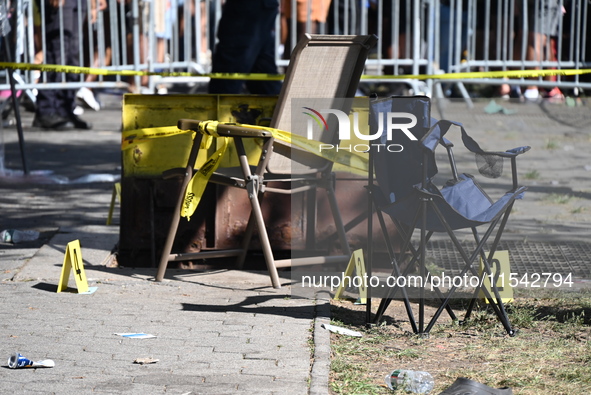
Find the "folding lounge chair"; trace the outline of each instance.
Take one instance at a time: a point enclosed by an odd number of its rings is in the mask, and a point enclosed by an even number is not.
[[[409,135],[398,130],[392,131],[392,140],[388,140],[386,132],[381,134],[380,143],[389,145],[399,144],[403,151],[392,153],[387,150],[373,148],[370,152],[369,188],[372,202],[385,237],[387,238],[383,212],[391,218],[402,240],[397,253],[393,245],[387,240],[392,267],[392,276],[406,276],[418,265],[418,276],[424,280],[421,287],[389,287],[379,306],[373,321],[379,322],[392,299],[400,292],[414,333],[428,334],[443,311],[447,310],[453,320],[457,319],[448,303],[458,288],[454,284],[444,295],[437,287],[431,298],[440,305],[425,328],[426,281],[431,275],[425,266],[425,260],[427,244],[434,232],[446,232],[463,259],[460,276],[490,276],[493,256],[498,247],[500,239],[515,200],[521,198],[526,188],[518,185],[516,165],[517,156],[529,150],[527,146],[500,152],[485,152],[466,132],[460,123],[448,121],[438,121],[430,117],[430,102],[428,98],[416,96],[373,99],[370,103],[370,133],[374,134],[383,125],[387,125],[387,119],[395,111],[400,118],[393,123],[410,124],[412,116],[416,117],[416,126],[408,129],[417,140],[411,140]],[[465,148],[475,155],[478,168],[481,174],[491,178],[501,176],[503,159],[510,159],[512,174],[512,184],[509,190],[494,203],[471,175],[458,172],[452,150],[453,144],[446,138],[459,132]],[[494,280],[490,292],[484,287],[478,287],[473,294],[464,321],[469,318],[479,292],[483,292],[509,335],[514,333]],[[448,180],[441,189],[436,186],[434,178],[438,173],[435,151],[439,144],[446,149],[452,179]],[[456,234],[459,229],[470,229],[476,245],[474,251],[470,252],[459,241]],[[419,303],[418,326],[411,306],[409,293],[413,292]],[[405,254],[412,256],[407,266],[402,272],[400,265]],[[485,270],[480,274],[474,263],[479,256],[482,260]],[[480,237],[476,227],[487,225],[486,231]],[[371,275],[372,256],[370,236],[369,269]],[[418,228],[420,239],[413,241],[413,234]],[[371,322],[370,302],[368,303],[367,318]],[[487,242],[496,230],[492,243]],[[403,113],[412,114],[408,119]]]
[[[180,219],[179,214],[185,188],[195,171],[195,163],[203,134],[212,128],[211,123],[194,120],[179,120],[179,129],[197,131],[184,175],[184,181],[172,222],[162,253],[156,280],[161,282],[169,261],[177,261],[219,257],[237,256],[239,269],[243,264],[255,225],[258,231],[265,260],[274,287],[280,288],[277,266],[289,266],[293,260],[275,261],[265,226],[260,204],[263,192],[269,192],[289,194],[305,192],[312,192],[311,199],[315,200],[314,190],[319,187],[326,189],[340,244],[344,255],[340,259],[349,260],[350,251],[334,193],[332,170],[332,162],[300,150],[274,139],[270,133],[244,125],[217,125],[216,134],[233,138],[241,168],[220,168],[208,181],[215,183],[245,189],[248,193],[252,209],[240,250],[208,251],[196,253],[170,254]],[[370,49],[375,45],[378,38],[371,36],[306,35],[294,49],[269,127],[307,136],[305,127],[292,130],[292,111],[302,112],[302,108],[292,108],[297,99],[313,98],[331,101],[331,108],[349,113],[352,101],[342,99],[354,97]],[[261,154],[257,166],[249,166],[242,139],[263,139]],[[337,144],[338,135],[333,128],[323,132],[321,142]],[[267,181],[289,181],[291,186],[285,189],[267,187]],[[319,263],[337,259],[333,256],[308,258],[305,263]]]

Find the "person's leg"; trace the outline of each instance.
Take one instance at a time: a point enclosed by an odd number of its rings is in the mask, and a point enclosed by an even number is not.
[[[245,62],[244,55],[244,49],[230,46],[220,43],[218,43],[213,54],[212,61],[212,73],[248,73],[250,70],[250,65]],[[235,94],[242,93],[243,90],[244,80],[219,79],[213,78],[209,81],[208,92],[214,94]]]
[[[263,44],[258,49],[258,54],[252,54],[251,56],[255,57],[255,61],[250,71],[251,73],[278,74],[278,72],[275,60],[275,42],[274,35],[269,34],[269,27],[260,29],[258,41]],[[281,81],[248,81],[246,85],[250,93],[255,94],[278,95],[281,89]]]
[[[546,0],[541,2],[541,4],[536,4],[530,0],[530,7],[529,11],[530,21],[530,30],[528,37],[527,60],[532,60],[540,63],[545,60],[555,60],[550,43],[550,36],[557,33],[562,13],[560,2],[556,0]],[[525,98],[531,100],[536,100],[540,97],[537,86],[528,86],[524,94]],[[540,69],[540,66],[535,66],[534,69]],[[531,15],[536,17],[534,20]]]
[[[265,0],[246,2],[242,0],[228,0],[224,5],[222,16],[218,28],[218,42],[212,58],[212,73],[249,73],[253,71],[253,67],[266,42],[261,39],[261,35],[266,31],[267,36],[272,36],[275,18],[278,11],[276,2]],[[239,80],[212,79],[209,84],[209,93],[223,94],[236,93],[241,93],[245,81]],[[270,25],[269,19],[274,20]]]
[[[546,36],[543,34],[535,32],[530,32],[528,35],[528,44],[526,52],[526,59],[538,62],[541,62],[543,59],[543,53],[544,41],[546,40]],[[532,85],[527,87],[523,94],[526,99],[534,101],[539,98],[539,94],[537,86]],[[540,66],[534,66],[533,69],[540,69]]]
[[[85,2],[80,3],[84,5],[79,9],[77,0],[65,0],[65,4],[63,8],[64,38],[64,49],[66,57],[66,64],[74,66],[80,66],[80,37],[78,36],[79,28],[79,14],[84,18],[86,14]],[[74,112],[76,105],[76,89],[64,89],[59,91],[58,99],[61,107],[57,110],[60,115],[68,118],[74,125],[77,129],[91,129],[92,125],[78,117]],[[82,77],[78,74],[74,74],[70,73],[65,75],[68,82],[80,82]]]
[[[59,99],[59,90],[51,89],[39,89],[36,100],[36,111],[35,118],[33,122],[33,127],[40,127],[48,129],[59,129],[63,127],[68,123],[68,119],[59,115],[58,111]],[[46,64],[61,64],[60,53],[60,30],[58,9],[50,6],[46,6],[45,13],[45,17],[46,35],[45,39],[46,45],[44,56],[44,60]],[[44,81],[48,83],[54,83],[58,82],[60,75],[54,72],[47,72]]]

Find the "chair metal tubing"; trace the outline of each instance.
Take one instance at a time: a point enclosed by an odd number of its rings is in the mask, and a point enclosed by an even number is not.
[[[407,275],[413,267],[416,262],[420,260],[420,252],[416,250],[410,242],[418,221],[420,210],[417,210],[410,232],[405,232],[399,221],[394,221],[397,230],[403,238],[403,242],[399,259],[397,259],[390,242],[386,237],[385,240],[393,267],[392,274],[398,277]],[[413,311],[405,288],[394,286],[388,290],[387,294],[382,300],[379,306],[374,319],[374,323],[379,323],[382,318],[384,313],[400,288],[403,295],[403,302],[411,325],[414,333],[422,333],[417,326]],[[405,270],[401,273],[397,262],[401,259],[402,253],[409,249],[413,256]],[[387,234],[385,222],[382,213],[378,209],[377,214],[383,234]],[[457,317],[450,306],[446,303],[445,308],[453,321],[457,321]],[[442,304],[444,300],[443,295],[438,287],[433,287],[434,291]],[[430,230],[425,237],[425,245],[433,234]],[[425,275],[427,279],[430,275],[429,270],[425,270]]]
[[[465,267],[461,272],[460,277],[464,275],[469,269],[474,275],[478,275],[476,271],[472,266],[475,259],[479,254],[501,218],[498,218],[492,222],[476,249],[469,258],[460,243],[455,234],[445,219],[437,206],[434,203],[432,206],[436,214],[441,221],[456,248],[461,255],[465,263]],[[502,301],[495,283],[491,282],[491,287],[497,298],[498,306],[491,302],[491,306],[507,332],[510,336],[514,336],[514,331],[511,326]],[[455,284],[449,291],[444,303],[436,312],[426,330],[427,334],[430,331],[443,310],[445,304],[449,303],[449,300],[457,288]],[[481,288],[489,301],[492,301],[492,297],[486,288]],[[485,269],[490,273],[490,266],[488,266],[488,262],[484,260]],[[505,215],[503,218],[507,217],[509,212],[505,210]]]
[[[188,186],[191,179],[194,173],[194,168],[200,146],[203,136],[200,132],[196,132],[185,171],[181,188],[177,201],[165,243],[162,252],[155,281],[159,282],[163,280],[170,257],[170,255],[180,220],[180,213],[184,198],[184,192]]]

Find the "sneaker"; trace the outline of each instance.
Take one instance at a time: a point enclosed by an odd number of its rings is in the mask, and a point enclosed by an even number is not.
[[[549,92],[545,95],[545,97],[549,102],[554,103],[561,103],[565,101],[565,97],[564,96],[558,87],[555,87]]]
[[[93,93],[89,88],[83,87],[77,91],[76,96],[79,99],[90,108],[96,111],[99,111],[101,107],[99,102],[96,99]]]
[[[539,92],[537,88],[529,88],[527,89],[526,89],[523,95],[526,100],[531,101],[537,101],[539,97]]]
[[[71,114],[69,118],[69,121],[71,121],[75,129],[89,130],[92,129],[92,123],[83,120],[76,115],[75,114]]]

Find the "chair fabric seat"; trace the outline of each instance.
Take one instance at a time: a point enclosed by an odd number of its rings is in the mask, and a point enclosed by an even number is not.
[[[522,196],[523,189],[506,193],[493,203],[484,192],[475,193],[481,189],[469,186],[469,192],[463,191],[469,183],[458,183],[452,187],[444,188],[440,191],[434,186],[428,191],[423,192],[418,189],[402,201],[380,208],[392,218],[398,220],[406,225],[411,225],[415,215],[420,205],[420,197],[426,195],[432,198],[434,203],[447,220],[449,227],[454,230],[475,227],[490,223],[504,212],[508,204]],[[427,231],[444,232],[447,230],[435,214],[433,208],[429,207],[427,211]]]

